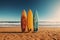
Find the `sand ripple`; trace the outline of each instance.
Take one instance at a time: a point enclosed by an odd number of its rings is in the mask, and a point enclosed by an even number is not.
[[[0,33],[0,40],[60,40],[60,31],[58,31],[52,30],[54,31],[50,30],[39,30],[38,32],[34,33]]]
[[[0,40],[60,40],[60,32],[48,31],[50,32],[45,31],[47,32],[44,31],[40,31],[42,32],[32,33],[0,33]]]

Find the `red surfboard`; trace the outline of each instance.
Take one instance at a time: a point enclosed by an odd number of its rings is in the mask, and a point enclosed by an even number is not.
[[[27,18],[26,11],[24,10],[22,11],[21,22],[21,26],[22,32],[25,32],[26,31],[27,23]]]

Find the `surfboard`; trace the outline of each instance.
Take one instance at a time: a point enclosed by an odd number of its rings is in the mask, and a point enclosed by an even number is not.
[[[26,11],[24,10],[22,11],[21,22],[21,26],[22,32],[25,32],[26,31],[27,23],[27,18]]]
[[[33,22],[34,28],[34,32],[37,32],[38,30],[38,14],[37,10],[36,10],[33,15]]]
[[[33,30],[33,14],[31,9],[29,9],[27,18],[27,22],[28,32],[32,32]]]

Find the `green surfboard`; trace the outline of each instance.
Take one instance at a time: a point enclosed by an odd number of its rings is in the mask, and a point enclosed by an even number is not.
[[[33,15],[33,20],[34,32],[37,32],[38,30],[38,14],[37,10],[36,10]]]

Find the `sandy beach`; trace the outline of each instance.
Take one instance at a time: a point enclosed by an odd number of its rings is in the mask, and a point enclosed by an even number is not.
[[[16,27],[8,27],[10,28],[7,27],[3,28],[2,26],[0,29],[0,40],[60,40],[60,28],[56,27],[55,28],[53,27],[39,27],[39,28],[38,32],[34,33],[35,32],[26,33],[22,33],[21,30],[20,26]],[[6,32],[6,33],[5,34],[5,32]],[[10,33],[9,34],[9,32],[10,32]],[[16,32],[16,33],[15,34],[15,32]]]

